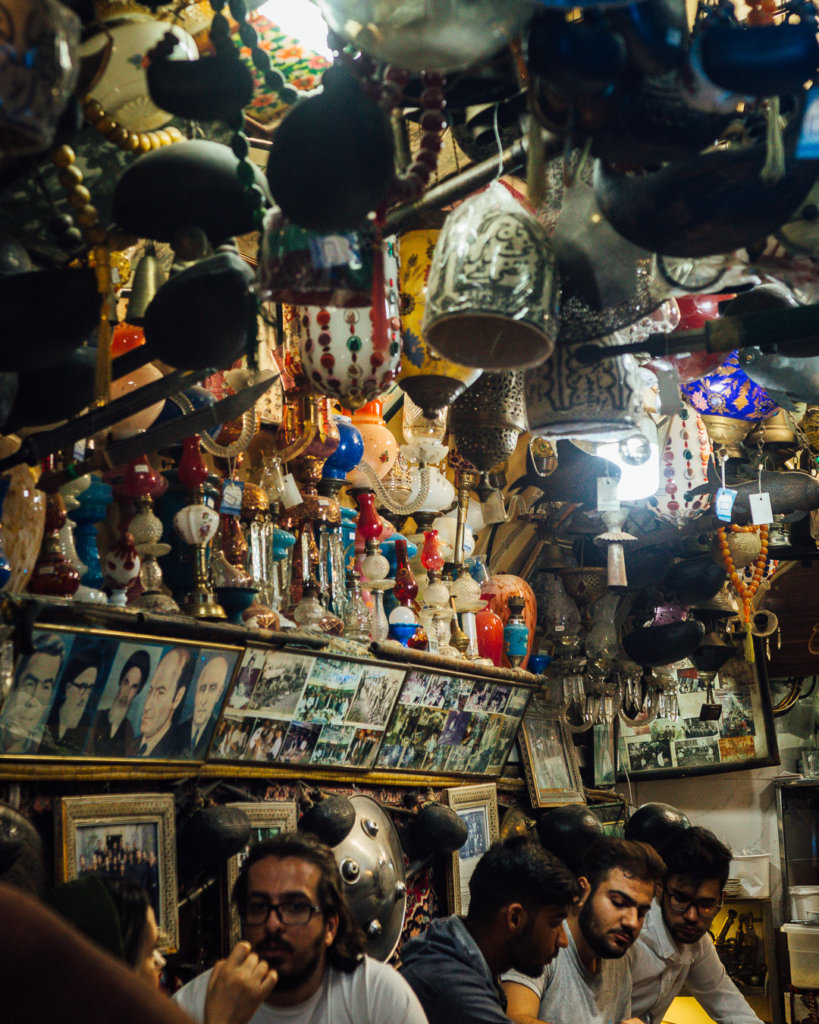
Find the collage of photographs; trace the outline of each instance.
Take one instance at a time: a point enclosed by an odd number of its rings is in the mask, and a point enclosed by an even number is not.
[[[429,772],[460,772],[498,774],[502,770],[526,707],[530,693],[528,689],[511,685],[453,677],[437,673],[412,670],[408,674],[386,732],[375,767],[418,770]]]
[[[657,718],[649,724],[635,727],[622,726],[619,741],[619,756],[622,768],[630,772],[653,771],[665,769],[687,769],[742,762],[765,756],[767,752],[764,730],[758,724],[761,716],[758,687],[720,688],[718,682],[713,691],[713,701],[722,708],[718,718],[700,717],[707,695],[706,686],[693,670],[680,670],[680,687],[677,696],[679,712],[677,719]]]
[[[235,684],[212,745],[210,759],[372,768],[391,712],[406,674],[404,669],[370,663],[253,648],[246,649]]]
[[[9,693],[0,713],[0,754],[101,758],[134,758],[201,760],[205,757],[242,649],[136,637],[121,638],[111,633],[77,632],[51,627],[32,630],[32,652],[18,658]]]

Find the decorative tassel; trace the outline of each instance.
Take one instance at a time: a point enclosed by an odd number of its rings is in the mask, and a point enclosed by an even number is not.
[[[112,285],[110,263],[110,249],[104,245],[94,247],[94,267],[101,304],[98,331],[97,361],[95,370],[94,391],[95,405],[102,407],[109,403],[112,377],[112,335],[110,323]]]
[[[745,660],[751,663],[755,663],[755,654],[752,634],[749,626],[746,625],[745,640],[744,650]]]
[[[774,185],[779,182],[785,173],[784,120],[780,115],[780,101],[778,95],[768,99],[765,110],[767,127],[766,138],[766,158],[760,173],[761,180],[768,185]]]
[[[527,160],[526,175],[528,199],[533,206],[538,207],[543,203],[546,197],[546,189],[544,147],[541,127],[535,116],[530,113],[528,118],[527,135]]]

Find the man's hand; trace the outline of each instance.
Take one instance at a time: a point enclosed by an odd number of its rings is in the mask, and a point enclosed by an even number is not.
[[[239,941],[233,949],[227,959],[218,961],[214,966],[207,990],[204,1019],[204,1024],[246,1024],[274,988],[278,979],[277,972],[252,952],[249,942]]]

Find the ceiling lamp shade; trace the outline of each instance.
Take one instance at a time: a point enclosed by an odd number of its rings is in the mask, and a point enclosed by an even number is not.
[[[724,363],[705,376],[681,386],[682,393],[694,408],[703,415],[714,415],[755,422],[771,416],[778,408],[763,389],[750,380],[740,367],[738,351],[734,351]]]
[[[464,201],[447,219],[436,244],[429,275],[423,327],[427,342],[446,358],[471,366],[488,370],[526,369],[542,363],[553,352],[558,328],[556,311],[559,293],[555,256],[544,228],[501,184],[495,183],[486,190]]]

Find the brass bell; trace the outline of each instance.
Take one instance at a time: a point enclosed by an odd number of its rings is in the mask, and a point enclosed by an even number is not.
[[[131,294],[128,304],[125,318],[127,322],[138,326],[143,323],[145,312],[159,289],[166,281],[166,275],[157,257],[154,245],[149,241],[146,246],[145,251],[135,267],[132,283]]]

